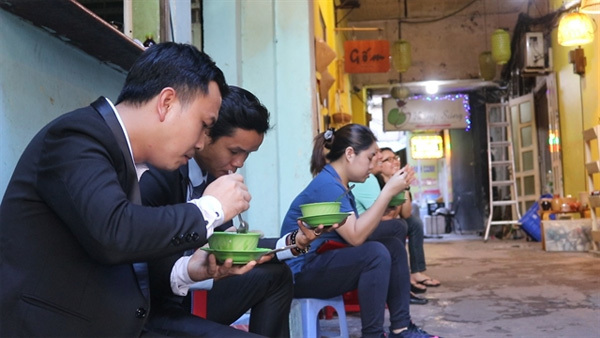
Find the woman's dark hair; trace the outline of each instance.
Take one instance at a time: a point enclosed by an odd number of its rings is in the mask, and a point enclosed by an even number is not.
[[[385,180],[381,174],[382,173],[375,175],[376,178],[379,185],[380,189],[384,189],[383,188],[386,182],[385,181]]]
[[[368,127],[357,124],[348,124],[336,131],[330,129],[317,135],[314,139],[314,143],[310,168],[312,175],[315,176],[321,171],[328,162],[332,162],[343,156],[347,147],[352,147],[357,155],[362,151],[368,148],[377,141],[376,137]]]
[[[128,73],[124,85],[116,103],[127,102],[137,105],[147,102],[160,93],[161,90],[167,87],[171,87],[175,89],[182,104],[190,103],[198,93],[207,94],[209,82],[214,81],[218,85],[222,98],[228,94],[228,87],[223,73],[209,56],[191,45],[167,42],[154,45],[143,52],[133,65]]]
[[[400,160],[401,165],[405,165],[408,163],[407,160],[407,153],[406,148],[405,148],[398,150],[396,153]]]
[[[242,88],[234,86],[229,86],[229,94],[223,98],[217,121],[210,130],[209,134],[212,143],[221,137],[226,136],[231,136],[236,128],[240,128],[246,130],[251,130],[255,131],[259,134],[264,134],[270,129],[269,120],[270,113],[265,106],[259,101],[257,97],[250,92]]]

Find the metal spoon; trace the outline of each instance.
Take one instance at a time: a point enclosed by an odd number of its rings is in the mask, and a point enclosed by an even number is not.
[[[238,214],[239,225],[237,229],[237,233],[247,233],[249,227],[247,222],[242,218],[241,214],[242,213]],[[229,174],[233,174],[233,171],[229,170],[228,173]]]
[[[247,233],[249,227],[247,222],[243,220],[241,214],[238,214],[239,225],[237,229],[237,233]]]
[[[290,245],[286,246],[271,250],[265,253],[265,254],[269,254],[276,253],[282,251],[288,250],[296,247],[295,243],[294,245]]]

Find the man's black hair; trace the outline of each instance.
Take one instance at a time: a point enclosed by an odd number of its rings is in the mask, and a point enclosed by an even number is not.
[[[171,87],[175,89],[179,98],[183,104],[189,103],[200,93],[207,94],[209,82],[214,81],[218,85],[222,98],[228,94],[228,87],[222,72],[208,55],[200,51],[192,45],[167,42],[154,45],[143,52],[133,65],[126,78],[124,85],[116,103],[127,102],[137,105],[147,102],[156,96],[166,87]]]
[[[259,134],[264,134],[270,129],[269,120],[270,114],[266,107],[259,101],[257,97],[250,92],[242,88],[234,86],[229,86],[229,93],[223,97],[222,103],[217,121],[214,126],[210,129],[209,135],[214,143],[219,138],[225,136],[231,136],[236,128],[255,131]]]

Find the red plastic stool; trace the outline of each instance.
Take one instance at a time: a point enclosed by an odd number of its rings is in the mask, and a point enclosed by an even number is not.
[[[207,291],[205,290],[194,290],[196,291],[192,291],[192,314],[204,318],[206,318],[207,312],[207,306],[206,308],[207,300]]]
[[[345,311],[348,312],[360,312],[360,308],[358,298],[358,292],[356,288],[355,290],[344,293],[343,296],[345,307]]]
[[[334,308],[330,306],[326,306],[322,311],[323,311],[323,315],[324,319],[329,320],[331,320],[333,317],[334,312],[335,314],[335,308]]]

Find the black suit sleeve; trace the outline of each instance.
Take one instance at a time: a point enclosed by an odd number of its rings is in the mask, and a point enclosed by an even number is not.
[[[169,171],[161,170],[149,165],[149,169],[141,176],[139,183],[142,200],[142,205],[152,206],[156,207],[182,203],[186,203],[185,191],[183,191],[182,182],[186,178],[182,177],[179,170]]]
[[[140,190],[143,204],[156,207],[186,202],[186,192],[184,189],[187,178],[182,176],[180,170],[170,171],[160,170],[149,165],[149,169],[140,177]],[[148,262],[150,281],[150,289],[153,302],[164,302],[165,299],[170,299],[176,301],[181,302],[182,298],[174,295],[171,290],[170,277],[173,266],[177,260],[183,256],[184,252],[182,251],[163,258],[152,260]],[[206,235],[198,243],[198,247],[206,244]]]
[[[38,191],[40,197],[68,227],[88,253],[98,261],[107,264],[128,263],[156,258],[184,250],[198,245],[194,241],[207,236],[202,215],[195,206],[187,204],[179,204],[155,208],[144,207],[130,202],[125,194],[131,184],[128,180],[125,157],[114,138],[106,135],[113,135],[95,111],[99,124],[90,123],[90,116],[86,114],[78,114],[67,120],[57,122],[48,128],[40,150],[41,156],[36,164]]]

